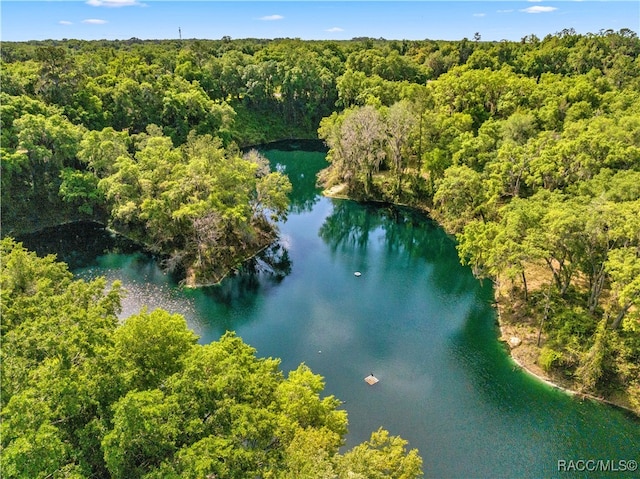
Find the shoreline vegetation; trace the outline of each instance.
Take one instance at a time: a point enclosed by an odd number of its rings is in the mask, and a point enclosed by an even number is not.
[[[580,385],[562,376],[562,372],[551,373],[543,369],[538,362],[542,348],[536,342],[539,334],[533,324],[536,318],[529,318],[525,321],[514,319],[513,306],[506,295],[494,285],[494,305],[496,312],[497,323],[496,340],[504,345],[509,357],[517,367],[538,380],[577,399],[589,399],[621,409],[640,419],[640,408],[634,408],[626,395],[620,395],[613,397],[604,397],[580,390]],[[341,183],[322,190],[321,194],[326,197],[347,200],[353,199],[347,194],[348,188],[346,184]],[[409,205],[381,200],[377,202],[399,206],[413,208],[426,214],[431,218],[435,219],[433,209],[425,205]]]
[[[553,388],[561,391],[573,397],[577,400],[588,399],[612,406],[633,414],[636,418],[640,418],[640,411],[633,409],[627,398],[607,398],[579,391],[575,385],[558,375],[554,376],[547,373],[537,364],[540,349],[532,339],[530,330],[525,327],[506,322],[502,317],[500,312],[503,308],[503,303],[496,301],[496,307],[499,335],[496,340],[504,344],[510,358],[516,366],[531,376]]]
[[[332,192],[362,201],[374,200],[422,208],[456,239],[459,256],[478,278],[490,278],[507,301],[502,316],[535,332],[514,334],[522,343],[513,350],[519,355],[535,337],[535,361],[547,375],[564,379],[581,393],[610,398],[640,412],[640,41],[630,28],[580,34],[569,28],[543,38],[528,34],[519,41],[485,42],[478,34],[456,41],[358,38],[342,41],[303,41],[298,39],[130,40],[2,42],[0,108],[2,236],[23,223],[38,226],[61,216],[105,217],[108,226],[163,256],[165,269],[182,273],[193,284],[204,284],[236,266],[238,261],[264,246],[288,211],[289,180],[255,152],[241,152],[241,147],[287,137],[318,138],[326,142],[328,166],[317,179],[326,190],[345,183],[346,188]],[[123,466],[135,478],[147,472],[136,468],[162,463],[120,464],[116,447],[111,458],[86,458],[102,476]],[[47,362],[37,354],[14,367],[25,377]],[[52,403],[43,414],[50,432],[65,418]],[[156,393],[121,403],[122,414],[135,403],[148,411]],[[116,432],[87,447],[88,455],[116,443]],[[93,426],[103,432],[113,426],[111,419]],[[40,429],[37,420],[29,426],[32,436]],[[317,438],[303,437],[308,450]],[[23,274],[20,288],[33,286]],[[30,408],[29,397],[15,399]]]
[[[535,344],[537,335],[531,324],[524,324],[504,319],[509,315],[507,311],[511,307],[505,298],[496,287],[494,295],[499,334],[495,339],[504,345],[510,358],[518,368],[548,385],[578,399],[590,399],[622,409],[640,418],[640,411],[633,408],[626,397],[609,398],[595,395],[582,391],[575,384],[558,374],[554,375],[544,371],[537,362],[541,348]],[[322,195],[329,198],[349,200],[346,184],[338,184],[321,191]],[[186,279],[185,286],[191,288],[218,284],[235,271],[231,268],[213,284],[196,284]],[[43,229],[86,220],[86,218],[78,218],[55,224],[51,224],[34,231],[25,231],[21,234],[36,234]],[[245,263],[269,247],[271,243],[238,262]],[[431,216],[433,211],[426,207],[410,206]],[[397,206],[409,206],[401,203],[391,203]],[[106,225],[98,221],[92,220],[99,224],[108,229]],[[117,231],[113,230],[116,234],[122,234]],[[385,201],[379,201],[383,203],[390,204]]]
[[[229,331],[215,341],[202,346],[182,315],[158,309],[141,311],[120,321],[122,290],[118,281],[108,285],[103,277],[90,281],[74,278],[66,264],[57,261],[51,255],[41,258],[7,237],[0,242],[2,257],[0,276],[2,287],[2,396],[0,400],[3,422],[1,467],[5,478],[65,476],[70,477],[159,478],[208,477],[313,477],[319,467],[333,477],[380,477],[392,469],[392,478],[420,479],[422,462],[417,450],[409,448],[408,442],[380,428],[367,441],[343,451],[347,429],[347,414],[336,397],[322,395],[325,380],[303,364],[285,375],[278,359],[257,357],[256,350]],[[301,476],[299,471],[313,471],[310,476]]]

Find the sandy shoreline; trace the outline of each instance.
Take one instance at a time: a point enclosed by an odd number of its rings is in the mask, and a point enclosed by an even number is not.
[[[513,323],[505,320],[503,312],[505,306],[496,289],[495,296],[495,306],[500,334],[496,339],[504,344],[511,359],[517,367],[538,380],[552,387],[578,399],[589,399],[619,408],[636,416],[640,417],[640,412],[635,410],[626,401],[618,401],[577,391],[571,381],[547,373],[538,365],[537,361],[541,348],[537,346],[537,332],[535,328],[524,322]],[[331,198],[350,199],[346,192],[346,184],[339,184],[322,191],[322,195]]]
[[[504,305],[496,293],[496,301],[495,305],[500,335],[497,339],[507,347],[510,358],[520,369],[542,382],[571,396],[581,399],[589,399],[619,408],[636,416],[640,416],[625,400],[619,401],[594,395],[576,390],[574,384],[567,379],[549,374],[538,365],[537,361],[541,348],[537,346],[537,331],[530,325],[524,322],[514,323],[505,320],[503,312]]]

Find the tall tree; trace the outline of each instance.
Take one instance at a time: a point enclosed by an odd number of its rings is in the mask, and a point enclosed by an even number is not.
[[[374,106],[364,106],[353,111],[346,116],[341,126],[341,140],[344,159],[347,164],[355,165],[356,175],[363,185],[365,195],[370,195],[373,184],[373,174],[378,171],[384,158],[385,127],[381,115]]]
[[[389,161],[395,176],[395,193],[398,198],[401,194],[401,190],[405,172],[410,155],[409,149],[411,136],[414,132],[414,128],[416,123],[415,118],[409,108],[408,102],[404,101],[396,103],[388,109],[386,116],[386,127],[388,138]]]
[[[439,209],[443,222],[448,229],[455,233],[462,231],[465,223],[477,218],[487,221],[487,194],[484,190],[481,175],[467,166],[452,166],[445,171],[444,178],[437,183],[434,203]]]
[[[638,307],[640,304],[640,252],[637,247],[628,247],[611,250],[608,254],[607,261],[605,266],[610,277],[612,289],[617,304],[618,310],[611,326],[614,329],[618,329],[621,325],[626,315],[633,306]]]

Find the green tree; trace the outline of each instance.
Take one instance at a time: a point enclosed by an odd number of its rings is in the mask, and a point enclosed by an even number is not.
[[[35,54],[36,58],[41,64],[39,80],[36,89],[46,102],[63,105],[69,102],[72,91],[75,87],[74,83],[79,80],[80,72],[74,71],[73,58],[67,54],[67,50],[63,47],[59,46],[42,46],[37,49]]]
[[[337,84],[338,100],[341,107],[348,108],[360,104],[358,101],[361,93],[365,88],[367,78],[365,72],[348,69],[337,80]]]
[[[602,320],[598,326],[593,344],[583,357],[581,363],[576,372],[580,377],[582,385],[587,391],[596,392],[601,386],[601,382],[606,373],[606,370],[610,368],[611,357],[611,349],[609,337],[610,332],[606,327],[606,320]]]
[[[108,290],[103,279],[90,282],[74,281],[65,264],[55,262],[54,256],[40,258],[6,237],[2,242],[2,266],[1,279],[3,320],[1,357],[3,393],[1,399],[3,463],[3,472],[10,477],[44,477],[55,474],[65,477],[86,477],[92,470],[101,471],[100,461],[89,463],[88,459],[101,438],[89,427],[102,405],[103,391],[114,386],[111,375],[104,372],[101,365],[111,342],[111,333],[116,327],[120,301],[119,284],[115,284]]]
[[[370,440],[352,449],[337,460],[337,468],[339,472],[339,477],[351,478],[384,479],[388,478],[405,479],[418,478],[422,476],[421,468],[422,460],[415,449],[407,451],[408,442],[396,436],[392,436],[386,431],[381,429],[372,433]]]
[[[438,208],[445,226],[454,233],[460,232],[466,222],[479,218],[486,222],[485,214],[487,207],[487,194],[484,190],[482,178],[480,174],[468,167],[464,166],[452,166],[446,170],[443,179],[437,183],[434,203]]]
[[[276,392],[276,397],[288,424],[284,427],[289,433],[294,432],[298,429],[308,429],[325,428],[333,433],[336,438],[341,438],[347,433],[347,424],[346,411],[336,410],[340,403],[335,397],[329,396],[319,400],[318,395],[324,388],[324,383],[321,377],[312,373],[306,365],[301,365],[295,370],[290,372],[286,380],[280,384]],[[342,442],[335,442],[332,447],[337,448]]]
[[[614,293],[617,305],[619,309],[611,326],[614,329],[618,329],[621,325],[624,318],[630,309],[634,306],[638,307],[640,300],[640,258],[638,247],[627,247],[614,249],[608,252],[607,259],[605,266],[611,281],[612,292]]]
[[[164,380],[182,368],[182,361],[195,343],[197,338],[193,332],[188,329],[183,317],[177,314],[172,315],[162,310],[155,310],[149,313],[145,311],[129,317],[115,332],[113,336],[114,344],[114,354],[117,361],[123,361],[122,368],[127,380],[130,384],[129,388],[138,390],[153,389],[160,386]]]
[[[117,132],[112,127],[107,127],[100,131],[89,131],[85,133],[80,143],[77,155],[80,160],[87,164],[88,168],[101,178],[116,172],[114,166],[117,159],[122,156],[128,156],[131,141],[127,131]]]
[[[51,422],[52,414],[47,404],[43,401],[31,389],[13,397],[2,411],[2,452],[0,464],[5,478],[44,478],[63,472],[63,477],[76,478],[83,477],[72,463],[70,447],[65,442],[59,430]]]
[[[137,478],[161,464],[163,460],[177,450],[176,439],[179,433],[179,428],[177,404],[167,401],[161,390],[155,390],[134,391],[130,392],[114,404],[113,428],[107,433],[102,441],[102,446],[107,468],[112,477],[123,478]]]
[[[367,197],[371,192],[373,184],[373,175],[380,167],[384,158],[385,127],[381,115],[374,106],[365,106],[357,109],[347,115],[341,125],[341,150],[343,162],[347,165],[346,171],[354,170],[355,179],[364,186],[364,193]]]
[[[483,222],[479,220],[474,220],[466,224],[463,232],[458,235],[458,250],[463,264],[469,264],[477,276],[492,278],[497,281],[503,279],[509,280],[513,287],[515,280],[521,279],[525,301],[528,299],[527,266],[542,258],[544,253],[535,243],[535,239],[539,232],[542,216],[542,211],[531,206],[530,202],[526,200],[516,199],[501,209],[500,213],[502,217],[499,222]]]
[[[193,130],[200,134],[211,133],[222,134],[230,129],[235,113],[231,107],[224,102],[217,103],[210,99],[197,82],[191,83],[176,79],[167,87],[162,100],[162,109],[161,124],[165,126],[165,133],[172,138],[174,144],[179,145],[186,141],[188,133]]]
[[[414,132],[416,121],[406,101],[399,102],[390,107],[386,115],[386,127],[388,138],[389,161],[395,177],[395,195],[400,197],[402,184],[410,155],[411,136]]]
[[[335,444],[339,442],[339,436],[325,430],[308,428],[297,430],[286,451],[284,469],[279,475],[283,479],[332,479],[337,477],[333,460],[337,452]]]
[[[62,182],[59,188],[59,193],[64,201],[76,205],[80,213],[92,215],[95,207],[101,207],[104,203],[104,198],[98,188],[98,178],[91,173],[79,171],[69,168],[64,168],[61,173]]]
[[[531,198],[533,208],[546,208],[547,212],[544,217],[539,232],[534,238],[535,244],[543,251],[544,258],[553,276],[557,288],[561,295],[565,295],[577,270],[577,265],[575,255],[578,250],[576,241],[584,225],[584,210],[576,210],[566,205],[563,196],[540,194]],[[574,205],[579,208],[578,204]]]
[[[14,121],[14,126],[17,132],[19,150],[24,151],[29,161],[28,165],[30,194],[35,197],[50,199],[52,195],[57,196],[60,172],[65,165],[72,165],[75,159],[79,143],[83,133],[82,128],[72,124],[64,117],[58,114],[50,116],[26,114]]]
[[[186,475],[194,475],[194,468],[207,468],[207,473],[215,473],[226,468],[230,477],[243,477],[272,469],[279,459],[278,416],[274,393],[283,376],[278,370],[279,360],[255,358],[255,350],[245,344],[232,333],[227,333],[216,343],[194,348],[186,359],[184,369],[167,382],[170,391],[186,413],[181,438],[194,446],[191,452],[184,451],[178,464],[178,471],[190,471]],[[196,448],[214,450],[216,461],[196,461],[194,455]]]

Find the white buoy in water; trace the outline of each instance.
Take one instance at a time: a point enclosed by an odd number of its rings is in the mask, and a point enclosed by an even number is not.
[[[354,273],[354,274],[356,277],[360,277],[361,276],[361,272],[357,271],[355,272]]]

